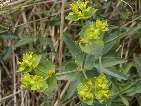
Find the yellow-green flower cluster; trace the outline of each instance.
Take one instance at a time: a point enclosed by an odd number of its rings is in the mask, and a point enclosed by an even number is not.
[[[93,103],[94,98],[98,100],[99,102],[103,102],[111,98],[112,94],[112,92],[109,87],[108,83],[109,83],[105,75],[104,74],[100,74],[99,76],[94,79],[90,79],[85,81],[85,82],[79,84],[77,88],[78,94],[79,97],[81,101],[88,104],[88,105],[92,105]]]
[[[33,58],[33,52],[28,52],[24,54],[23,53],[23,57],[21,63],[19,60],[18,63],[20,65],[18,71],[22,72],[23,71],[27,68],[29,67],[33,67],[34,66],[32,62]]]
[[[94,97],[92,91],[92,81],[90,80],[85,81],[87,82],[80,83],[78,87],[77,88],[78,94],[81,101],[88,104],[88,105],[92,105]]]
[[[48,70],[47,74],[47,78],[52,78],[55,74],[55,70]]]
[[[19,65],[18,71],[21,72],[27,71],[28,69],[28,71],[33,69],[38,65],[37,61],[40,60],[41,57],[37,55],[32,52],[28,52],[23,54],[22,61],[19,61],[17,62]]]
[[[96,78],[95,83],[95,96],[98,101],[99,99],[99,102],[102,102],[108,100],[110,97],[111,99],[112,94],[111,90],[109,88],[108,81],[105,75],[103,74],[101,74]]]
[[[87,28],[84,28],[84,31],[80,39],[79,44],[83,46],[84,45],[91,41],[99,39],[101,39],[103,34],[104,34],[104,32],[108,31],[108,26],[107,21],[103,20],[98,20],[100,19],[96,20],[96,22],[91,24],[85,27]]]
[[[84,0],[86,1],[78,0],[74,2],[70,5],[71,7],[71,11],[73,12],[70,12],[67,18],[68,19],[74,21],[87,19],[91,17],[93,12],[94,12],[94,9],[92,7],[88,6],[88,3],[90,3],[90,0]]]
[[[43,77],[36,75],[31,75],[27,73],[28,74],[24,74],[21,79],[21,87],[24,89],[29,89],[39,91],[43,91],[46,83],[44,79],[43,78]]]
[[[47,85],[45,79],[41,76],[37,75],[33,72],[33,68],[34,70],[38,65],[40,63],[41,55],[34,54],[33,52],[26,52],[28,53],[24,53],[21,61],[18,61],[19,67],[18,71],[22,73],[21,83],[21,87],[24,89],[29,89],[39,91],[44,91],[42,90],[46,89]]]
[[[96,29],[99,29],[100,32],[103,33],[109,30],[108,27],[107,21],[101,20],[97,19],[99,20],[96,20],[96,24],[95,25]]]

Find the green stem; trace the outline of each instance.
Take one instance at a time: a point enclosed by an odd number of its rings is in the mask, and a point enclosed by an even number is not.
[[[99,61],[100,73],[102,73],[103,69],[102,65],[101,56],[99,57]]]
[[[89,79],[88,78],[85,72],[84,67],[86,57],[86,53],[85,55],[84,58],[81,68],[80,72],[81,71],[82,72],[85,78],[85,79]],[[66,74],[75,73],[76,71],[77,70],[73,70],[74,71],[61,72],[56,73],[56,76],[65,75]]]
[[[89,79],[88,78],[85,72],[84,67],[86,58],[86,54],[85,53],[84,58],[81,68],[83,74],[85,78],[85,79]]]
[[[83,76],[84,74],[85,79],[89,79],[88,78],[84,70],[82,70]]]

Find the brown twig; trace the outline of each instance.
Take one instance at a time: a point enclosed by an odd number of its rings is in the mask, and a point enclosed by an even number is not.
[[[64,28],[64,10],[65,4],[64,0],[62,0],[61,13],[61,18],[60,31],[59,43],[59,47],[57,57],[57,62],[60,67],[62,63],[62,57],[63,43],[63,34],[64,30],[63,32]],[[54,106],[58,106],[59,104],[59,100],[63,97],[61,96],[65,93],[61,94],[63,93],[61,92],[60,96],[59,96],[54,105]],[[60,89],[59,88],[58,92],[58,96],[60,92],[59,93]]]
[[[13,50],[12,60],[13,74],[13,88],[14,102],[14,106],[18,105],[17,104],[16,93],[16,67],[15,58],[15,54]]]
[[[59,97],[56,101],[54,105],[54,106],[58,106],[59,102],[60,98],[61,100],[63,96],[68,88],[70,84],[70,82],[69,80],[66,84]]]
[[[2,98],[0,101],[0,103],[1,103],[13,97],[21,92],[21,90],[18,91],[14,93],[16,94],[11,94],[7,96]]]
[[[0,101],[2,98],[2,74],[1,65],[0,68]],[[0,105],[1,106],[2,106],[1,102]]]

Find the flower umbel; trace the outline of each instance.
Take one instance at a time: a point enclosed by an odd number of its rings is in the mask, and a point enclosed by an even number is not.
[[[88,104],[88,105],[92,105],[94,97],[92,91],[92,81],[91,80],[87,80],[87,81],[79,84],[77,88],[78,94],[81,101]]]
[[[102,52],[103,47],[104,49],[104,45],[103,36],[106,31],[108,31],[108,26],[107,21],[101,20],[96,20],[96,22],[95,23],[91,23],[88,25],[84,26],[83,30],[80,32],[80,36],[79,45],[82,51],[86,52],[85,53],[97,55],[97,56],[101,54],[100,53],[103,53]],[[99,53],[97,52],[101,52]]]
[[[95,25],[96,24],[92,24],[90,25],[85,29],[84,34],[85,38],[87,38],[89,40],[95,40],[100,38],[100,28],[96,28]]]
[[[26,52],[28,53],[24,53],[22,59],[22,61],[19,61],[17,62],[19,65],[18,71],[21,72],[28,72],[35,68],[39,63],[41,58],[41,56],[39,55],[37,55],[32,52]]]
[[[31,75],[30,74],[26,74],[22,76],[21,81],[21,87],[23,88],[30,89],[31,87]]]
[[[91,17],[93,12],[94,12],[94,9],[93,8],[88,6],[88,3],[90,3],[90,0],[80,1],[82,0],[78,0],[74,2],[69,6],[71,6],[71,10],[72,12],[71,11],[67,17],[67,19],[74,21],[82,20],[87,19]]]
[[[95,96],[98,101],[99,99],[99,102],[102,102],[107,100],[111,98],[112,94],[111,90],[109,89],[108,80],[107,80],[105,75],[103,74],[101,74],[96,78],[95,83]]]
[[[55,74],[55,70],[48,70],[47,77],[48,78],[52,78]]]
[[[100,39],[104,33],[104,32],[108,31],[108,26],[107,21],[103,20],[96,20],[96,22],[95,23],[91,23],[91,24],[86,26],[86,28],[84,28],[84,33],[82,35],[81,40],[84,39],[86,40],[84,41],[88,40],[87,41]]]
[[[105,32],[108,31],[108,26],[107,21],[101,20],[97,19],[99,20],[96,20],[96,28],[100,29],[101,32]]]
[[[33,67],[33,65],[31,61],[33,60],[33,52],[28,52],[24,54],[23,53],[23,57],[21,63],[19,60],[18,63],[20,65],[18,70],[21,72],[23,71],[28,67]]]
[[[21,79],[21,87],[24,89],[29,89],[33,90],[40,91],[44,90],[44,88],[46,84],[45,79],[44,81],[43,77],[36,75],[24,74]]]
[[[30,77],[32,78],[31,84],[32,86],[31,85],[31,90],[35,90],[40,91],[44,90],[45,85],[46,83],[43,77],[42,76],[34,75]]]

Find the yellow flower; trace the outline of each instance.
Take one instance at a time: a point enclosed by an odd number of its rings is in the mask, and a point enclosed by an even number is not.
[[[110,96],[112,95],[110,90],[108,89],[102,89],[104,90],[100,90],[96,91],[95,96],[98,101],[99,99],[99,102],[102,102],[112,97]]]
[[[33,59],[33,52],[28,52],[24,54],[23,55],[22,62],[18,61],[17,63],[20,65],[18,70],[21,72],[23,71],[28,67],[33,67],[32,61]]]
[[[101,74],[96,78],[95,83],[95,95],[96,99],[100,101],[101,102],[105,101],[106,100],[111,98],[112,94],[111,90],[109,88],[108,81],[105,75],[103,74]]]
[[[100,38],[100,34],[101,34],[99,29],[97,28],[95,28],[95,24],[91,24],[93,25],[88,26],[85,31],[84,33],[86,34],[87,39],[94,40],[99,39]]]
[[[45,81],[42,76],[34,75],[30,77],[32,78],[31,86],[31,90],[42,91],[44,88],[46,82]]]
[[[28,53],[24,53],[22,59],[22,61],[19,61],[17,62],[19,65],[18,71],[21,72],[26,72],[30,71],[36,67],[39,63],[41,58],[41,55],[37,55],[32,52],[26,52]]]
[[[42,76],[35,75],[25,74],[24,74],[21,79],[21,88],[25,89],[29,89],[33,90],[40,91],[44,90],[44,88],[46,84],[46,83]]]
[[[82,33],[80,33],[80,37],[79,44],[80,48],[82,49],[86,47],[87,49],[87,45],[91,45],[93,43],[91,42],[101,41],[99,40],[103,41],[103,36],[101,36],[105,33],[104,32],[108,31],[108,26],[107,21],[101,20],[103,21],[99,20],[95,20],[97,21],[94,23],[89,24],[91,25],[86,25],[82,31]],[[87,54],[87,51],[86,52]]]
[[[22,62],[18,61],[18,62],[19,65],[24,64],[28,64],[26,65],[31,66],[32,65],[30,61],[33,57],[33,52],[28,52],[24,54],[23,53],[23,57]]]
[[[85,38],[92,40],[95,40],[100,39],[100,35],[101,37],[103,33],[107,31],[108,31],[108,26],[107,21],[96,20],[96,23],[95,24],[93,23],[87,26],[85,30],[84,28],[84,34]]]
[[[96,28],[98,28],[101,32],[105,32],[108,31],[108,26],[107,21],[101,20],[97,19],[99,20],[96,20]]]
[[[85,16],[84,12],[87,8],[87,3],[89,2],[83,2],[79,0],[71,4],[71,9],[74,14],[75,15],[79,17],[77,18],[84,19],[88,17],[86,16]]]
[[[88,0],[84,1],[78,0],[74,2],[69,6],[71,7],[71,11],[67,17],[67,19],[74,21],[82,20],[87,19],[91,17],[93,12],[94,12],[97,10],[93,11],[95,10],[91,7],[88,7],[88,3],[90,3],[90,1]]]
[[[55,70],[48,70],[47,77],[48,78],[50,78],[54,76],[55,74]]]
[[[21,81],[21,88],[25,88],[23,89],[27,88],[25,89],[30,89],[31,85],[31,81],[30,83],[31,79],[31,78],[30,74],[26,74],[22,76]]]
[[[92,81],[91,80],[87,80],[87,81],[79,84],[77,88],[78,94],[81,101],[88,104],[89,105],[91,105],[93,102],[94,97],[92,91]]]
[[[78,7],[75,2],[70,5],[71,6],[71,10],[76,13],[78,12]]]

